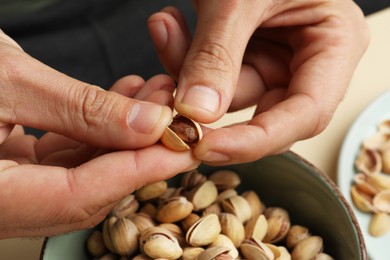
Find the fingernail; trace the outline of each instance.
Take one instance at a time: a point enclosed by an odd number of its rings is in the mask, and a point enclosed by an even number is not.
[[[220,104],[220,94],[215,90],[211,88],[205,86],[201,86],[197,85],[198,86],[193,86],[188,89],[184,96],[182,100],[182,103],[189,106],[198,108],[214,113],[218,112]]]
[[[217,152],[212,151],[208,151],[207,153],[197,159],[200,159],[204,161],[211,162],[225,162],[230,161],[230,157],[224,154]]]
[[[128,123],[131,128],[135,131],[141,133],[150,133],[155,127],[158,122],[159,122],[163,112],[163,107],[159,105],[150,103],[135,103],[131,108],[128,114]]]
[[[152,37],[153,35],[154,44],[157,50],[161,50],[165,49],[166,46],[168,41],[168,33],[165,26],[164,22],[160,21],[155,21],[157,22],[150,23],[149,25],[149,29],[151,32]]]

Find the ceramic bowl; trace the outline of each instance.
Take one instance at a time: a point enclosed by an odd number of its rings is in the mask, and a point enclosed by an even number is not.
[[[284,208],[289,212],[292,224],[300,224],[308,227],[312,234],[320,235],[324,240],[325,251],[336,259],[367,259],[364,241],[353,212],[346,200],[328,176],[322,173],[312,165],[294,153],[290,152],[280,155],[272,156],[250,163],[220,167],[201,166],[200,171],[205,174],[210,173],[222,168],[234,170],[240,175],[242,181],[237,191],[255,190],[267,206],[279,206]],[[84,230],[61,236],[46,238],[42,249],[41,260],[81,260],[88,259],[85,249],[85,241],[91,230]],[[180,175],[168,181],[173,185],[179,181]]]

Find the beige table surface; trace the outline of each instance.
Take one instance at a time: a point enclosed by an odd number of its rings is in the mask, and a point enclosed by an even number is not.
[[[371,40],[369,48],[359,65],[355,73],[347,94],[336,113],[328,128],[321,134],[309,140],[301,141],[293,146],[292,150],[300,154],[330,176],[335,180],[337,175],[337,167],[339,151],[344,137],[354,120],[359,114],[368,104],[385,91],[390,89],[390,8],[367,17],[368,22],[371,30]],[[16,239],[0,240],[0,260],[39,259],[40,251],[43,239]],[[248,110],[225,117],[222,121],[222,124],[233,121],[237,118],[248,118],[252,111]]]

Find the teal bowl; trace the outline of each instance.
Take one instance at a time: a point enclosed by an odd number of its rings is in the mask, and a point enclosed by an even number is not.
[[[353,212],[350,206],[337,187],[328,176],[321,172],[315,167],[293,152],[289,152],[280,155],[272,156],[248,163],[221,167],[214,167],[202,165],[199,170],[203,173],[207,174],[220,169],[229,169],[238,173],[242,179],[237,191],[252,190],[256,191],[266,206],[279,206],[284,208],[289,212],[292,224],[299,224],[308,227],[312,234],[320,235],[324,240],[324,247],[326,252],[338,260],[362,259],[366,260],[367,256],[363,237]],[[85,242],[91,230],[84,230],[60,236],[46,238],[41,251],[41,260],[87,260],[88,256],[85,247]],[[178,183],[181,174],[169,180],[170,186]]]

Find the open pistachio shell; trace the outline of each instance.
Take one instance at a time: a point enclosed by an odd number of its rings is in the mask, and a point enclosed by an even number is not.
[[[221,226],[217,214],[209,214],[203,217],[202,217],[195,222],[189,229],[186,234],[186,241],[192,246],[202,246],[207,245],[213,242],[221,232]]]
[[[219,191],[225,190],[228,189],[235,189],[241,182],[241,180],[237,173],[234,172],[230,170],[219,170],[209,175],[208,179],[214,182]]]
[[[202,130],[200,124],[191,119],[178,114],[173,119],[172,123],[168,126],[160,139],[163,144],[167,147],[173,150],[178,151],[182,151],[189,150],[193,146],[194,146],[201,140],[203,135]]]
[[[252,239],[248,240],[244,240],[240,247],[240,250],[244,258],[248,260],[260,260],[258,259],[265,260],[272,260],[274,259],[274,255],[271,249],[264,243],[259,240],[255,239]]]
[[[303,260],[312,259],[323,250],[323,241],[321,237],[317,236],[311,236],[299,242],[294,248],[291,254],[293,260]]]
[[[377,150],[369,149],[367,149],[363,147],[360,151],[355,161],[355,165],[358,171],[362,172],[365,174],[375,174],[380,172],[382,168],[382,162],[380,154]]]
[[[367,194],[366,194],[355,185],[352,185],[350,190],[351,194],[351,197],[353,201],[355,206],[360,210],[364,212],[374,212],[374,208],[372,202],[372,196],[370,196]]]
[[[166,223],[176,222],[181,220],[187,217],[192,212],[193,208],[194,208],[192,203],[188,201],[186,197],[182,196],[178,196],[167,199],[163,202],[157,210],[156,218],[159,222]]]
[[[225,247],[229,249],[229,254],[233,257],[231,258],[235,259],[238,257],[239,253],[237,249],[233,243],[230,238],[223,234],[219,234],[217,237],[208,247]]]
[[[375,195],[372,201],[372,203],[375,209],[379,212],[390,213],[390,190],[385,190],[380,192]]]
[[[225,235],[230,238],[236,247],[240,246],[245,237],[245,229],[242,223],[238,218],[236,215],[229,213],[224,212],[219,215],[219,219],[221,226],[221,233]]]

